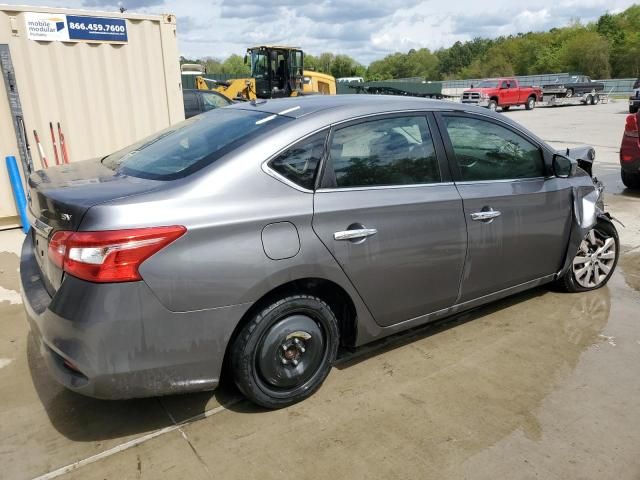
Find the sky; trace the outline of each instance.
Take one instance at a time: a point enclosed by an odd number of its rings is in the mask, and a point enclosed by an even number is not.
[[[14,1],[0,0],[3,3],[113,11],[121,5],[134,13],[171,13],[176,14],[180,55],[190,58],[214,57],[222,60],[233,53],[243,55],[248,46],[266,43],[300,46],[305,52],[316,55],[325,51],[349,55],[365,65],[390,53],[426,47],[433,50],[477,37],[493,37],[530,31],[541,31],[569,24],[572,20],[579,19],[584,23],[594,20],[605,12],[616,13],[635,3],[627,0],[538,0],[534,2],[518,0],[292,0],[240,0],[30,0]]]

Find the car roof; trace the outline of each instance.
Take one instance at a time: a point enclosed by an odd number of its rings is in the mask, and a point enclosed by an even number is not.
[[[469,108],[461,104],[448,101],[436,100],[415,97],[391,95],[345,94],[343,95],[319,95],[292,97],[280,99],[262,100],[238,103],[228,108],[256,111],[295,118],[300,118],[331,110],[332,116],[348,119],[355,116],[396,111],[419,110],[468,110]]]

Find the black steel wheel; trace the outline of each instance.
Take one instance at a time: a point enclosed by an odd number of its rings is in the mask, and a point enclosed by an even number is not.
[[[254,315],[242,329],[231,347],[231,366],[236,384],[244,395],[258,405],[268,408],[282,408],[298,402],[313,394],[325,380],[337,355],[339,336],[336,317],[329,306],[319,298],[308,295],[292,295],[277,301]]]

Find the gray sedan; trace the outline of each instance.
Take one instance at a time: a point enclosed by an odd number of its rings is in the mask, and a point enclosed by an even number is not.
[[[199,115],[107,157],[39,171],[30,176],[29,209],[33,228],[24,242],[20,272],[27,314],[51,374],[70,390],[100,398],[125,398],[216,389],[223,364],[227,364],[239,389],[255,403],[271,408],[286,406],[310,396],[325,380],[340,347],[356,347],[391,334],[460,312],[548,282],[572,293],[603,287],[614,271],[620,247],[616,230],[602,207],[601,189],[573,158],[559,154],[533,134],[502,115],[459,104],[403,97],[349,95],[282,99],[238,104]]]

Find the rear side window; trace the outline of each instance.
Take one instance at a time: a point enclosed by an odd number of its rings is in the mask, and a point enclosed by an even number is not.
[[[226,108],[213,110],[205,114],[199,115],[168,128],[142,141],[104,158],[103,165],[127,175],[158,180],[169,180],[183,177],[215,161],[255,136],[292,120],[286,117],[278,116],[262,112]]]
[[[545,173],[543,158],[539,147],[506,128],[491,122],[474,118],[457,116],[445,117],[448,133],[460,172],[462,181],[477,181],[528,178],[543,177]]]
[[[436,183],[441,180],[433,142],[425,116],[407,116],[370,121],[346,127],[336,131],[331,141],[330,154],[337,187],[385,186]]]
[[[296,184],[306,189],[313,190],[315,185],[315,180],[317,172],[324,150],[326,138],[326,131],[306,139],[291,147],[270,162],[269,166],[281,175]]]

